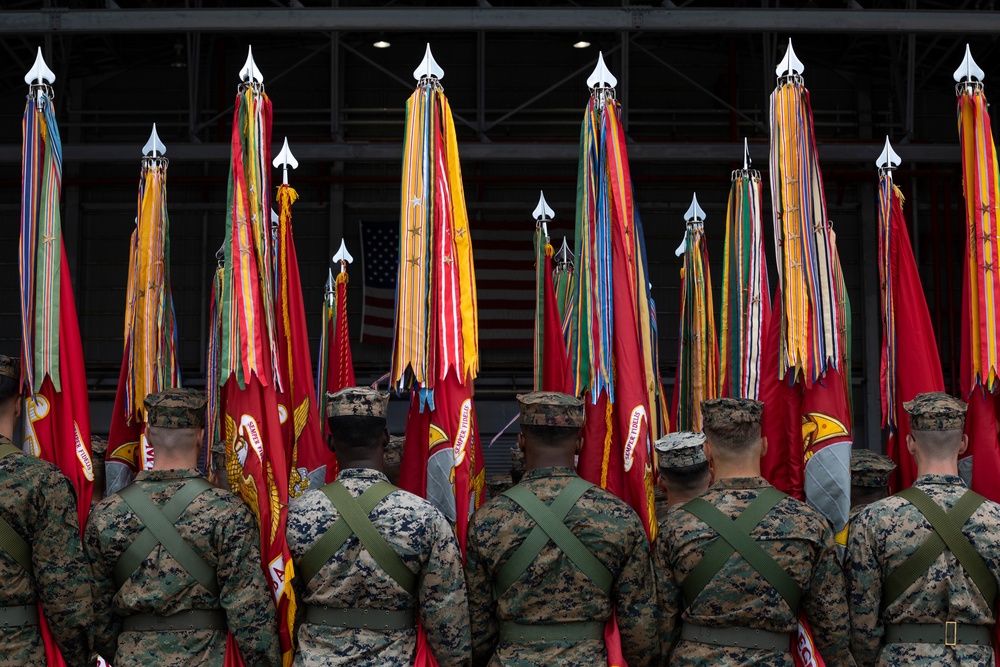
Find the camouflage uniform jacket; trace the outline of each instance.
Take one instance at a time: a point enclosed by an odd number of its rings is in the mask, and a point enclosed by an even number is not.
[[[102,500],[91,515],[85,533],[85,546],[94,576],[95,650],[117,667],[156,665],[160,667],[222,667],[225,655],[226,633],[218,630],[167,632],[123,632],[122,617],[134,614],[170,615],[188,610],[224,609],[229,630],[235,637],[246,667],[280,665],[275,611],[272,596],[260,566],[259,536],[255,517],[244,503],[229,492],[213,487],[194,499],[174,525],[179,535],[210,565],[215,566],[220,595],[213,595],[186,572],[167,550],[158,544],[119,590],[112,574],[119,557],[143,530],[143,524],[117,493]],[[160,510],[186,481],[202,476],[196,469],[139,471],[134,482]]]
[[[740,556],[732,556],[689,608],[685,604],[680,586],[717,538],[719,533],[679,505],[672,508],[654,547],[661,612],[661,639],[665,650],[674,645],[668,664],[674,667],[717,665],[750,665],[774,667],[793,667],[792,654],[760,649],[729,648],[705,643],[679,640],[681,620],[705,627],[745,627],[792,633],[797,627],[797,617],[777,591]],[[812,628],[817,648],[828,665],[842,667],[855,664],[849,653],[847,605],[844,578],[832,529],[821,513],[796,499],[786,498],[777,503],[750,535],[803,589],[799,612],[804,612]],[[701,497],[734,520],[769,484],[761,477],[719,479]]]
[[[92,619],[91,578],[82,546],[75,497],[70,481],[53,464],[31,456],[14,453],[0,460],[0,514],[22,538],[30,544],[32,550],[33,574],[26,573],[7,553],[0,555],[0,606],[35,605],[39,600],[50,628],[68,667],[82,667],[89,662],[88,634]],[[0,667],[44,667],[47,663],[38,625],[13,628],[0,628]],[[0,443],[10,444],[9,440],[0,435]]]
[[[499,625],[505,622],[533,625],[557,622],[606,622],[616,610],[625,660],[630,667],[646,667],[656,664],[660,648],[655,630],[655,592],[648,540],[638,516],[625,502],[596,486],[587,490],[568,513],[564,523],[611,572],[615,581],[610,599],[550,540],[524,574],[497,601],[494,597],[494,581],[499,571],[537,524],[520,506],[502,495],[480,508],[471,520],[468,532],[466,574],[469,585],[471,622],[473,631],[473,665],[524,667],[543,665],[577,667],[607,664],[606,650],[602,639],[573,642],[517,644],[499,641]],[[578,475],[570,468],[546,468],[527,471],[520,483],[547,505]]]
[[[416,599],[380,568],[354,534],[308,583],[295,579],[299,606],[318,605],[338,608],[406,610],[416,607],[431,649],[441,667],[461,667],[469,664],[470,644],[466,588],[462,570],[462,557],[453,529],[444,516],[427,501],[406,491],[394,491],[377,505],[369,515],[374,526],[411,571],[418,575],[419,587]],[[303,623],[298,630],[298,650],[294,664],[315,667],[410,667],[413,663],[417,631],[410,629],[387,631],[341,628]],[[339,513],[321,489],[314,489],[292,500],[287,522],[287,539],[294,561],[298,562],[339,517]],[[336,478],[356,498],[378,481],[388,481],[382,472],[365,468],[342,469]]]
[[[860,665],[899,665],[930,666],[951,665],[964,667],[994,665],[992,648],[972,645],[947,647],[942,644],[894,644],[882,646],[885,624],[958,622],[962,624],[984,625],[996,623],[995,614],[951,552],[946,549],[926,573],[880,614],[882,584],[925,540],[932,530],[930,525],[913,505],[895,495],[870,505],[855,518],[851,527],[845,564],[851,617],[851,647]],[[1000,570],[1000,505],[987,501],[967,521],[962,530],[995,576]],[[949,475],[921,475],[913,486],[925,492],[947,512],[967,489],[960,477]]]

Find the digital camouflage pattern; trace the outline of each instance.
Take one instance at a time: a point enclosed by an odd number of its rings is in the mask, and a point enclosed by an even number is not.
[[[888,486],[890,475],[896,466],[890,457],[865,449],[854,448],[851,454],[851,485],[869,488],[883,488]]]
[[[0,355],[0,376],[4,376],[9,377],[15,380],[20,380],[20,362],[18,358],[5,355]]]
[[[391,484],[396,485],[398,481],[401,467],[403,450],[405,441],[405,436],[390,436],[389,440],[385,447],[383,457],[383,470]]]
[[[735,665],[781,667],[794,666],[791,653],[757,649],[730,648],[678,639],[682,621],[709,627],[745,627],[792,633],[797,629],[798,612],[792,611],[778,592],[741,557],[733,556],[688,608],[679,587],[718,537],[717,532],[678,504],[672,507],[654,546],[661,619],[661,640],[666,654],[673,646],[668,663],[671,667],[701,667],[709,665]],[[822,514],[807,504],[789,497],[781,500],[749,534],[803,589],[800,607],[810,623],[816,645],[827,665],[841,667],[855,664],[848,651],[848,615],[844,580],[832,529]],[[734,520],[769,484],[761,477],[725,478],[714,483],[701,497]]]
[[[0,459],[0,514],[32,548],[33,575],[25,572],[6,552],[0,552],[0,606],[34,605],[40,600],[43,611],[68,667],[82,667],[89,664],[88,634],[92,620],[91,578],[81,542],[75,496],[70,482],[52,463],[20,453],[15,453]],[[45,667],[47,663],[38,625],[13,628],[0,627],[0,667]],[[0,435],[0,444],[10,444],[9,440]]]
[[[193,609],[225,609],[228,626],[237,641],[246,667],[268,667],[280,664],[276,616],[272,596],[262,571],[256,520],[248,507],[233,494],[214,487],[201,493],[183,512],[174,526],[181,537],[210,565],[215,566],[220,592],[217,597],[195,581],[163,547],[158,544],[119,590],[112,574],[119,557],[144,529],[142,523],[117,493],[102,500],[92,512],[85,533],[85,546],[94,577],[95,649],[117,667],[223,667],[227,633],[217,630],[170,632],[122,632],[122,617],[139,613],[166,616]],[[139,471],[134,482],[160,510],[186,481],[202,476],[194,469]]]
[[[703,428],[709,429],[722,426],[727,423],[745,424],[760,423],[763,409],[763,403],[752,399],[742,398],[715,398],[702,401],[701,405],[703,421]]]
[[[523,476],[526,470],[526,461],[524,453],[516,443],[510,448],[511,464],[511,477],[513,485],[519,483]]]
[[[418,575],[419,587],[416,599],[382,570],[353,534],[309,583],[295,579],[298,604],[360,609],[407,610],[416,607],[426,632],[428,643],[441,667],[461,667],[469,664],[470,642],[466,586],[462,571],[462,558],[455,535],[445,516],[426,500],[399,489],[385,498],[368,516],[375,527],[411,571]],[[298,648],[294,665],[309,667],[412,667],[416,643],[415,629],[384,631],[340,628],[304,623],[297,630]],[[296,564],[339,517],[339,513],[321,489],[309,490],[291,502],[287,523],[287,541]],[[385,475],[373,469],[351,468],[340,471],[337,478],[355,498],[378,481],[386,481]]]
[[[380,392],[369,387],[347,387],[335,393],[326,393],[327,405],[326,411],[327,417],[354,416],[365,416],[386,419],[388,410],[389,394],[385,392]]]
[[[882,646],[885,623],[942,623],[949,621],[974,625],[988,625],[996,622],[996,615],[951,552],[946,549],[928,570],[898,599],[889,603],[885,611],[880,614],[881,594],[884,579],[898,568],[929,536],[933,530],[917,508],[898,496],[891,496],[867,506],[852,522],[845,563],[851,618],[851,649],[861,667],[906,665],[916,667],[993,667],[994,661],[992,648],[970,645],[947,647],[942,644],[895,644]],[[1000,505],[986,500],[961,529],[994,575],[1000,571]],[[960,477],[951,475],[920,475],[913,486],[925,492],[947,512],[967,490]]]
[[[203,428],[205,423],[205,411],[208,400],[202,392],[190,389],[173,388],[164,391],[147,395],[144,401],[146,413],[146,424],[151,427],[156,427],[176,429],[187,428]]]
[[[510,475],[500,475],[498,476],[492,476],[487,479],[487,486],[489,490],[489,498],[495,498],[514,485]]]
[[[703,447],[705,440],[704,434],[688,431],[680,431],[674,433],[670,433],[655,441],[654,446],[657,454],[659,468],[680,468],[707,462]]]
[[[532,625],[556,622],[605,622],[616,610],[625,660],[630,667],[649,667],[659,663],[659,647],[655,623],[656,611],[655,586],[646,534],[638,516],[624,501],[595,486],[586,491],[567,515],[565,524],[616,577],[611,600],[550,540],[519,580],[494,601],[494,581],[499,571],[536,524],[519,505],[505,495],[494,499],[476,511],[469,526],[466,560],[466,575],[469,585],[474,667],[533,667],[539,665],[579,667],[608,664],[604,641],[593,641],[520,644],[499,641],[499,627],[504,621]],[[578,475],[571,468],[545,468],[528,470],[520,483],[547,505]]]
[[[671,505],[666,493],[660,488],[660,484],[654,487],[654,505],[658,524],[661,526],[660,531],[663,532],[662,524],[667,517],[669,509]]]
[[[903,406],[910,418],[910,427],[912,431],[927,430],[948,430],[963,429],[965,424],[965,416],[968,408],[968,404],[943,392],[929,392],[919,394],[911,401],[904,402]]]
[[[581,428],[584,423],[584,400],[559,392],[547,392],[540,391],[517,395],[517,400],[520,412],[520,424],[540,426],[553,426],[560,427]]]

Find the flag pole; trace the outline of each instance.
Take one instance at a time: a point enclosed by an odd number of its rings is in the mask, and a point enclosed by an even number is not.
[[[702,426],[701,401],[718,397],[718,356],[712,287],[708,261],[707,245],[704,236],[704,225],[706,214],[693,193],[692,202],[684,215],[685,223],[684,241],[674,254],[683,256],[680,329],[678,362],[674,392],[674,407],[672,422],[676,430],[700,431]]]
[[[1000,446],[997,439],[997,414],[996,393],[1000,388],[998,373],[1000,366],[1000,318],[995,311],[1000,298],[1000,280],[996,275],[1000,260],[998,237],[1000,220],[1000,175],[984,84],[985,74],[975,61],[967,44],[962,62],[953,75],[957,99],[958,125],[962,154],[963,188],[966,207],[966,253],[963,272],[962,365],[960,376],[962,396],[969,404],[965,427],[969,442],[968,457],[960,461],[960,469],[971,463],[971,488],[992,500],[1000,500],[1000,490],[994,482],[1000,474]]]

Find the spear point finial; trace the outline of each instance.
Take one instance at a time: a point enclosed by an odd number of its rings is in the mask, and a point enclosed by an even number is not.
[[[898,168],[901,163],[901,159],[899,155],[895,153],[890,143],[888,135],[887,135],[883,150],[876,161],[876,166],[881,170],[889,170]]]
[[[962,63],[953,73],[953,77],[956,82],[961,83],[964,81],[970,83],[974,80],[981,82],[985,79],[985,72],[980,68],[971,55],[970,47],[967,43],[964,57]]]
[[[353,256],[348,252],[345,241],[343,238],[337,253],[333,256],[332,261],[341,263],[341,273],[346,272],[346,264],[353,263]]]
[[[789,38],[787,49],[785,55],[776,68],[776,75],[779,77],[800,75],[804,70],[804,65],[797,57],[792,46],[792,42]]]
[[[287,138],[285,136],[282,148],[273,161],[273,166],[276,168],[280,166],[283,170],[283,184],[288,186],[288,168],[297,169],[299,163],[290,150]]]
[[[693,193],[692,201],[691,204],[683,216],[688,223],[693,223],[704,222],[706,215],[699,205],[697,198],[696,193]]]
[[[751,159],[748,146],[748,140],[745,136],[744,141],[744,150],[743,169],[744,171],[749,170],[751,163]]]
[[[155,123],[153,123],[152,130],[148,140],[142,150],[143,156],[150,156],[154,158],[161,156],[166,153],[166,148],[158,136]]]
[[[43,57],[41,47],[38,47],[35,61],[32,66],[26,74],[24,78],[26,84],[30,85],[48,83],[53,83],[57,77],[47,65]]]
[[[438,64],[433,57],[429,43],[427,43],[424,56],[421,62],[413,72],[413,76],[418,82],[425,78],[435,78],[439,80],[443,79],[444,75],[444,70]]]
[[[608,70],[603,57],[603,52],[599,52],[598,60],[594,70],[587,80],[588,87],[592,89],[600,87],[613,88],[617,85],[617,78]]]
[[[255,82],[259,84],[263,82],[262,74],[255,64],[252,53],[252,47],[248,45],[248,56],[246,61],[240,72],[240,77],[242,81],[249,83]]]
[[[544,196],[544,192],[540,190],[540,197],[537,205],[532,214],[536,221],[551,221],[554,217],[554,211],[549,206]]]

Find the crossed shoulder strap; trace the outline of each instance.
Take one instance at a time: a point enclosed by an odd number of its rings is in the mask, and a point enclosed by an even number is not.
[[[495,594],[497,599],[519,580],[539,555],[543,547],[551,540],[593,583],[610,596],[614,581],[612,573],[564,523],[567,514],[585,492],[594,485],[580,478],[575,478],[559,493],[550,506],[546,505],[524,486],[517,485],[502,493],[520,506],[537,524],[496,575]]]
[[[219,590],[214,567],[210,565],[180,536],[174,525],[184,511],[196,497],[213,486],[204,478],[195,478],[186,482],[160,510],[135,482],[118,493],[145,527],[118,559],[113,572],[116,584],[120,588],[138,568],[158,544],[164,547],[186,572],[214,595],[218,595]]]
[[[299,560],[298,567],[304,581],[309,582],[329,560],[333,557],[352,535],[356,535],[362,546],[391,578],[412,595],[417,594],[417,578],[374,526],[369,516],[376,506],[398,488],[385,481],[380,481],[367,488],[359,498],[354,498],[342,483],[335,481],[323,487],[322,491],[329,499],[340,515],[334,523]]]
[[[787,496],[771,486],[763,490],[744,510],[736,519],[732,520],[713,505],[699,497],[685,504],[683,508],[703,521],[719,533],[719,537],[685,579],[681,587],[689,607],[720,571],[730,557],[737,553],[751,565],[781,596],[789,606],[793,613],[797,613],[802,591],[793,578],[750,536],[751,532],[777,503]]]
[[[30,544],[18,534],[6,519],[0,516],[0,551],[5,552],[19,564],[29,574],[33,572],[32,559],[32,550]],[[22,452],[17,447],[9,443],[1,443],[0,448],[0,459],[6,458],[7,456]]]
[[[932,527],[932,531],[927,538],[905,562],[887,577],[883,584],[882,610],[898,598],[927,571],[946,549],[951,551],[986,600],[990,608],[994,608],[998,591],[997,580],[975,548],[962,532],[962,527],[985,501],[983,497],[970,490],[966,491],[947,513],[923,491],[913,486],[895,494],[915,506]]]

